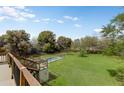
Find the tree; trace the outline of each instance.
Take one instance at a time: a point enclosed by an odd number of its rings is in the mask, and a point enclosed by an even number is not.
[[[0,52],[6,52],[6,50],[5,46],[7,42],[6,41],[6,35],[2,35],[1,37],[0,35]]]
[[[6,35],[2,35],[1,37],[0,35],[0,47],[5,47],[3,46],[7,43],[6,40]]]
[[[81,46],[80,39],[75,39],[72,43],[71,45],[72,49],[76,50],[80,50]]]
[[[29,34],[24,31],[26,30],[9,30],[6,32],[7,40],[7,47],[11,48],[9,50],[13,53],[20,56],[26,56],[28,52],[28,50],[29,50],[31,45],[29,41],[30,34],[29,36]]]
[[[117,44],[116,46],[117,42],[116,44],[117,40],[117,39],[120,33],[120,30],[116,28],[116,26],[111,24],[107,24],[109,25],[103,27],[101,32],[103,35],[103,37],[109,38],[111,42],[110,43],[108,49],[105,51],[109,52],[107,53],[111,55],[113,54],[116,54],[116,51],[115,51]]]
[[[69,38],[62,36],[60,36],[57,41],[57,43],[59,46],[60,50],[62,50],[67,49],[71,47],[72,40]]]
[[[52,33],[54,32],[48,31],[44,31],[40,33],[38,37],[38,43],[40,46],[41,50],[48,53],[55,52],[55,34]]]
[[[117,28],[121,29],[119,30],[124,30],[124,13],[121,13],[117,15],[111,22],[113,24],[117,26]]]
[[[91,47],[97,46],[98,41],[97,37],[93,37],[95,36],[91,37],[93,36],[87,36],[83,38],[81,38],[81,47],[85,49]]]

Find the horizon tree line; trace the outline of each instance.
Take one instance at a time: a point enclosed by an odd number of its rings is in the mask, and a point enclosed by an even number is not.
[[[70,38],[63,36],[61,36],[56,39],[56,35],[51,31],[42,31],[37,38],[32,38],[34,39],[30,40],[30,34],[26,33],[26,31],[24,30],[7,30],[5,35],[0,36],[0,51],[2,51],[6,50],[12,52],[21,56],[25,56],[29,54],[34,54],[43,52],[46,53],[51,53],[60,52],[66,50],[66,51],[70,50],[76,50],[81,51],[79,50],[84,49],[82,50],[95,49],[103,51],[101,52],[107,55],[122,55],[124,56],[124,18],[124,13],[120,13],[122,14],[119,14],[111,20],[110,19],[110,23],[104,26],[103,27],[101,32],[100,33],[102,34],[102,38],[100,39],[94,36],[86,36],[82,38],[73,40]]]

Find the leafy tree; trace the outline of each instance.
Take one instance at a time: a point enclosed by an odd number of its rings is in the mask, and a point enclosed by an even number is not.
[[[43,51],[47,52],[48,53],[54,52],[54,50],[51,44],[49,43],[45,43],[43,47]]]
[[[1,37],[0,35],[0,47],[5,47],[3,46],[7,43],[6,36],[6,35],[2,35]]]
[[[81,46],[80,39],[75,39],[72,43],[71,45],[72,49],[76,50],[80,50]]]
[[[84,49],[80,49],[80,53],[79,56],[82,57],[86,57],[87,55],[87,51]]]
[[[59,44],[60,50],[62,50],[67,49],[71,47],[71,42],[73,41],[69,38],[62,36],[60,36],[57,41],[58,46]]]
[[[23,30],[8,30],[6,34],[7,38],[7,47],[9,47],[9,50],[13,53],[20,56],[26,56],[28,52],[31,45],[29,41],[29,39],[30,35],[28,34]]]
[[[5,52],[6,51],[5,47],[6,41],[6,37],[7,36],[3,35],[1,36],[0,37],[0,52]]]
[[[120,33],[121,33],[119,29],[117,29],[115,25],[109,24],[108,25],[103,27],[102,29],[104,29],[100,32],[103,34],[103,37],[109,38],[111,42],[110,41],[109,48],[105,50],[109,52],[107,54],[113,55],[111,54],[116,54],[115,48],[116,50],[116,45],[117,39]]]
[[[113,24],[117,26],[117,28],[121,29],[119,30],[124,30],[124,13],[121,13],[117,15],[111,22]]]
[[[93,36],[87,36],[83,38],[81,38],[81,47],[85,49],[91,47],[97,46],[98,41],[97,37],[93,37],[95,36],[91,37]]]
[[[53,52],[55,52],[55,34],[52,33],[54,32],[48,31],[44,31],[40,33],[38,37],[38,43],[40,46],[41,50],[48,53]]]

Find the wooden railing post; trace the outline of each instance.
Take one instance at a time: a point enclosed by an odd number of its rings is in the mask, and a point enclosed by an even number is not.
[[[11,57],[7,54],[7,56],[9,67],[11,67],[11,79],[15,78],[13,77],[14,71],[14,63]]]
[[[25,78],[22,71],[20,71],[20,86],[25,86],[26,79]]]

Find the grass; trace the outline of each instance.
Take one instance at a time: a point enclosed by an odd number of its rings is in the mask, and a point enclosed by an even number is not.
[[[112,85],[121,85],[121,83],[117,81],[116,80],[115,78],[110,75],[109,70],[112,70],[117,68],[121,66],[124,66],[124,60],[121,60],[118,58],[117,57],[105,56],[98,54],[88,55],[88,57],[79,57],[78,53],[70,53],[72,54],[65,55],[64,59],[57,61],[58,62],[49,63],[49,72],[50,72],[57,77],[48,82],[49,85],[57,85],[62,86],[67,85],[71,86],[75,85],[80,86],[80,85],[85,86],[99,85],[103,86]],[[55,55],[45,55],[42,57],[50,57]]]

